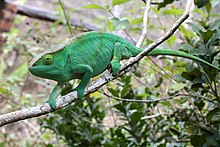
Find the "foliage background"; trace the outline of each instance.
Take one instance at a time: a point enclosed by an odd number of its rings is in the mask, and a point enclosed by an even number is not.
[[[220,145],[220,117],[219,74],[215,70],[188,60],[174,57],[158,56],[145,59],[131,69],[131,72],[104,87],[87,97],[85,101],[79,101],[59,111],[37,118],[19,122],[0,128],[0,146],[96,146],[216,146]],[[71,36],[66,23],[59,25],[59,21],[54,23],[50,23],[17,15],[14,21],[15,26],[10,32],[2,34],[7,38],[6,44],[1,48],[0,57],[0,114],[37,105],[46,101],[54,82],[31,76],[28,71],[28,62],[38,53]],[[100,30],[114,33],[131,41],[130,35],[136,43],[141,33],[144,8],[144,2],[140,0],[86,1],[79,1],[62,1],[68,16],[98,27]],[[195,0],[196,7],[192,14],[188,24],[182,25],[177,33],[165,42],[161,47],[184,51],[202,58],[219,67],[220,24],[219,5],[219,0]],[[177,18],[183,14],[186,7],[184,0],[177,1],[171,0],[159,5],[152,5],[149,17],[147,40],[143,43],[143,48],[160,36],[170,28]],[[60,3],[54,0],[46,1],[23,1],[25,3],[54,11],[61,21],[66,21]],[[114,97],[124,99],[151,100],[160,100],[155,102],[145,103],[124,102],[113,99]],[[80,28],[73,28],[73,33],[77,34],[81,32]],[[162,100],[169,97],[169,100]]]

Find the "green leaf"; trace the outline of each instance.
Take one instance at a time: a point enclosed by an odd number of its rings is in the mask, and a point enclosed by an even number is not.
[[[170,14],[175,15],[181,15],[185,12],[181,9],[176,9],[172,8],[170,9],[164,10],[164,14],[167,15],[172,15]]]
[[[141,17],[137,18],[131,21],[131,25],[134,25],[142,23],[143,19],[144,18]]]
[[[108,24],[110,31],[118,30],[122,30],[127,28],[129,25],[129,21],[125,18],[120,20],[119,18],[114,17],[108,20]]]
[[[219,146],[219,144],[214,137],[215,136],[210,135],[205,139],[207,140],[207,144],[215,147]]]
[[[109,91],[112,95],[117,97],[119,95],[119,91],[109,87],[108,89]]]
[[[123,4],[131,0],[112,0],[112,5],[114,6]]]
[[[210,35],[209,34],[210,38],[208,38],[206,37],[207,40],[206,40],[208,48],[210,48],[212,46],[219,46],[220,44],[220,29],[217,31],[216,31]]]
[[[203,88],[203,85],[200,83],[194,83],[193,85],[192,83],[191,89],[194,91],[198,91],[200,89],[198,88]]]
[[[99,9],[103,10],[105,9],[101,6],[96,4],[89,4],[85,6],[83,6],[83,8],[92,9]]]
[[[216,108],[215,109],[210,111],[207,115],[207,117],[206,115],[207,120],[211,121],[215,121],[216,123],[216,121],[220,122],[220,109]]]
[[[137,127],[137,124],[140,124],[141,116],[142,118],[142,114],[143,113],[137,111],[133,112],[130,116],[130,123],[132,127]]]
[[[190,52],[195,49],[194,48],[192,45],[186,43],[182,43],[184,44],[181,44],[181,50],[188,51],[186,52],[192,53]]]
[[[190,139],[191,144],[194,146],[201,146],[205,143],[206,139],[206,135],[203,134],[202,136],[198,135],[192,135]]]
[[[206,30],[203,26],[196,24],[194,24],[190,22],[186,23],[191,27],[194,32],[201,38],[202,38],[202,36],[201,32],[206,32]]]
[[[186,72],[182,72],[181,76],[186,79],[190,81],[196,82],[199,83],[203,83],[207,82],[202,79],[202,74],[199,70],[198,68],[194,68],[193,70]]]
[[[198,9],[199,8],[206,6],[208,3],[209,5],[209,0],[194,0],[194,4],[197,5]]]
[[[164,0],[163,2],[158,5],[158,10],[161,8],[166,7],[166,5],[173,3],[175,0]],[[179,0],[177,0],[177,1],[178,1]]]
[[[171,88],[176,91],[178,91],[182,89],[187,85],[183,83],[176,83],[174,84],[173,84]]]
[[[124,86],[121,92],[121,96],[122,98],[126,96],[130,90],[130,88],[131,90],[130,85],[125,85],[127,86]]]
[[[190,39],[196,36],[195,35],[192,31],[187,30],[182,24],[179,28],[179,29],[184,35],[186,37]]]
[[[207,32],[203,32],[201,33],[203,38],[204,43],[206,44],[208,41],[213,35],[213,31],[209,30],[205,31]]]
[[[174,36],[171,36],[168,40],[167,38],[166,43],[170,46],[172,46],[174,43],[176,39],[176,36],[172,35]]]
[[[53,145],[51,144],[47,144],[46,147],[53,147]]]
[[[113,106],[119,111],[125,115],[126,115],[126,110],[121,104],[117,104]]]
[[[210,23],[209,28],[211,30],[216,30],[220,28],[220,19],[216,20],[214,22]]]

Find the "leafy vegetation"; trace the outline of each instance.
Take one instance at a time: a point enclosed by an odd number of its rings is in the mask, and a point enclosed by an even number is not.
[[[169,146],[201,146],[218,147],[220,143],[220,93],[219,74],[216,70],[204,65],[187,60],[173,57],[160,57],[145,58],[138,65],[133,67],[129,73],[104,87],[87,97],[82,101],[78,101],[65,108],[40,119],[38,123],[41,128],[42,140],[37,143],[43,146],[59,146],[63,145],[74,146],[156,146],[160,147]],[[186,24],[181,26],[178,32],[163,44],[165,48],[178,49],[201,58],[219,67],[220,67],[220,15],[215,12],[215,6],[220,3],[216,0],[194,0],[197,7],[193,13],[196,17]],[[18,102],[16,104],[6,103],[12,110],[16,108],[12,106],[18,106],[22,108],[32,105],[36,105],[40,100],[32,100],[33,97],[46,97],[42,93],[49,94],[45,92],[52,88],[44,81],[35,80],[34,85],[40,85],[39,92],[27,95],[21,94],[23,88],[27,83],[27,63],[30,58],[32,53],[43,49],[39,48],[31,48],[32,43],[26,41],[17,34],[21,33],[18,29],[14,29],[10,32],[6,33],[8,40],[4,47],[0,65],[1,84],[0,89],[1,98],[12,100],[15,96]],[[109,18],[103,17],[97,17],[93,22],[103,22],[99,27],[104,31],[114,32],[119,30],[134,36],[133,40],[137,40],[135,37],[141,33],[142,27],[143,11],[139,11],[141,3],[144,6],[142,1],[118,0],[112,0],[112,2],[101,5],[96,3],[92,3],[82,6],[80,9],[88,12],[93,9],[109,15]],[[183,8],[177,7],[174,4],[182,1],[169,0],[157,5],[152,5],[151,13],[157,17],[149,17],[148,30],[149,36],[144,43],[144,47],[151,43],[153,39],[166,31],[171,26],[167,26],[167,22],[174,22],[178,17],[184,13]],[[14,50],[16,46],[22,48],[19,52],[19,57],[23,57],[22,61],[10,71],[5,59],[10,58],[10,52]],[[36,23],[27,33],[27,37],[32,37],[43,42],[40,37],[34,35],[38,30],[40,24]],[[57,28],[58,21],[50,26],[48,33],[52,35],[57,33]],[[114,14],[114,10],[118,7],[124,7],[122,18]],[[139,102],[129,102],[129,100],[139,100]],[[133,7],[126,9],[130,3]],[[160,20],[160,17],[165,17],[165,20]],[[62,16],[62,10],[58,13]],[[1,147],[6,143],[0,143]],[[9,110],[4,107],[4,111]],[[44,40],[52,39],[49,37]],[[63,26],[68,27],[65,23]],[[43,32],[42,36],[46,36]]]

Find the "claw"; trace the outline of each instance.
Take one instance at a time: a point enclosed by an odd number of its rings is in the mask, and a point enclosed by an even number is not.
[[[50,99],[46,102],[48,103],[49,103],[49,104],[52,109],[56,109],[56,100],[52,99]]]
[[[76,91],[77,91],[77,97],[81,100],[83,100],[84,93],[84,89],[83,88],[79,88],[77,87],[73,90]]]

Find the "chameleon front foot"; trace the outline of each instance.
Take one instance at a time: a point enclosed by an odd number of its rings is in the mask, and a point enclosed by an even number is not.
[[[63,88],[63,84],[59,84],[59,82],[54,88],[51,93],[48,101],[47,101],[52,109],[56,109],[56,99],[60,94]]]

